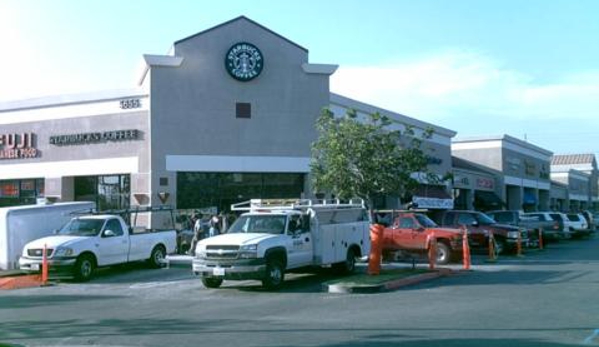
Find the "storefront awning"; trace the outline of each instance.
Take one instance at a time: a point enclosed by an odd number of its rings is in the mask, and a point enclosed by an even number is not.
[[[499,208],[505,205],[505,204],[494,192],[490,191],[480,191],[476,190],[474,197],[476,206],[484,206],[488,208]]]
[[[534,193],[526,192],[524,194],[523,200],[523,204],[526,204],[533,205],[537,203],[537,199],[535,194]]]
[[[418,208],[429,209],[454,209],[454,202],[450,195],[446,191],[444,186],[426,185],[420,185],[414,193],[412,197],[412,202],[416,204]]]

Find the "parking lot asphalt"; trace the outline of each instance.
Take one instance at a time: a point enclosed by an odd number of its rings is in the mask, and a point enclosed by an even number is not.
[[[86,284],[64,280],[49,288],[31,288],[0,293],[0,342],[28,347],[101,345],[108,346],[195,346],[199,345],[279,347],[283,346],[310,347],[457,346],[542,346],[567,347],[581,345],[597,345],[597,305],[593,305],[599,286],[597,250],[599,238],[551,243],[546,251],[526,251],[523,257],[502,256],[494,263],[487,263],[485,254],[474,253],[471,271],[377,294],[333,294],[322,291],[321,284],[336,277],[325,271],[315,274],[289,274],[281,290],[275,293],[262,289],[260,281],[225,281],[220,289],[205,288],[187,265],[173,266],[169,269],[150,269],[142,263],[99,270],[96,278]],[[409,268],[412,264],[398,262],[383,265]],[[463,264],[450,264],[449,268],[460,270]],[[417,268],[427,268],[427,263],[419,262]]]

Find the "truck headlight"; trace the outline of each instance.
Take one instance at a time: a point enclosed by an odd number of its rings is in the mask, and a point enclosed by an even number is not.
[[[519,231],[511,231],[507,233],[507,237],[509,238],[516,239],[519,237],[520,233]]]
[[[244,245],[240,247],[239,252],[239,257],[244,259],[257,258],[257,251],[258,245],[256,244],[252,244],[248,245]]]
[[[207,254],[205,246],[201,245],[197,245],[195,250],[194,251],[195,257],[199,259],[205,259]]]
[[[54,252],[54,257],[66,257],[71,256],[75,253],[74,252],[72,248],[68,248],[58,247]]]

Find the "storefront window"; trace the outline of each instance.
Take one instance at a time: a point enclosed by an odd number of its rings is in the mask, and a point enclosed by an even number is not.
[[[0,183],[0,197],[5,198],[18,198],[19,196],[19,181],[14,180],[16,181],[4,181]]]
[[[97,208],[101,211],[117,209],[125,209],[130,207],[130,175],[110,175],[106,176],[95,176],[75,177],[75,201],[92,201],[96,203]]]
[[[177,176],[177,208],[182,209],[195,209],[215,207],[220,211],[229,210],[231,204],[255,198],[300,198],[303,191],[304,174],[262,173],[194,173],[180,172]]]
[[[8,206],[12,206],[34,204],[36,203],[36,198],[44,196],[44,179],[26,179],[22,180],[6,180],[0,181],[0,207]]]

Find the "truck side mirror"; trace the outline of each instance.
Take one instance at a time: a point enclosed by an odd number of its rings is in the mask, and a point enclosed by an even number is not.
[[[102,235],[104,236],[102,237],[112,237],[116,236],[115,232],[111,230],[105,230]]]

